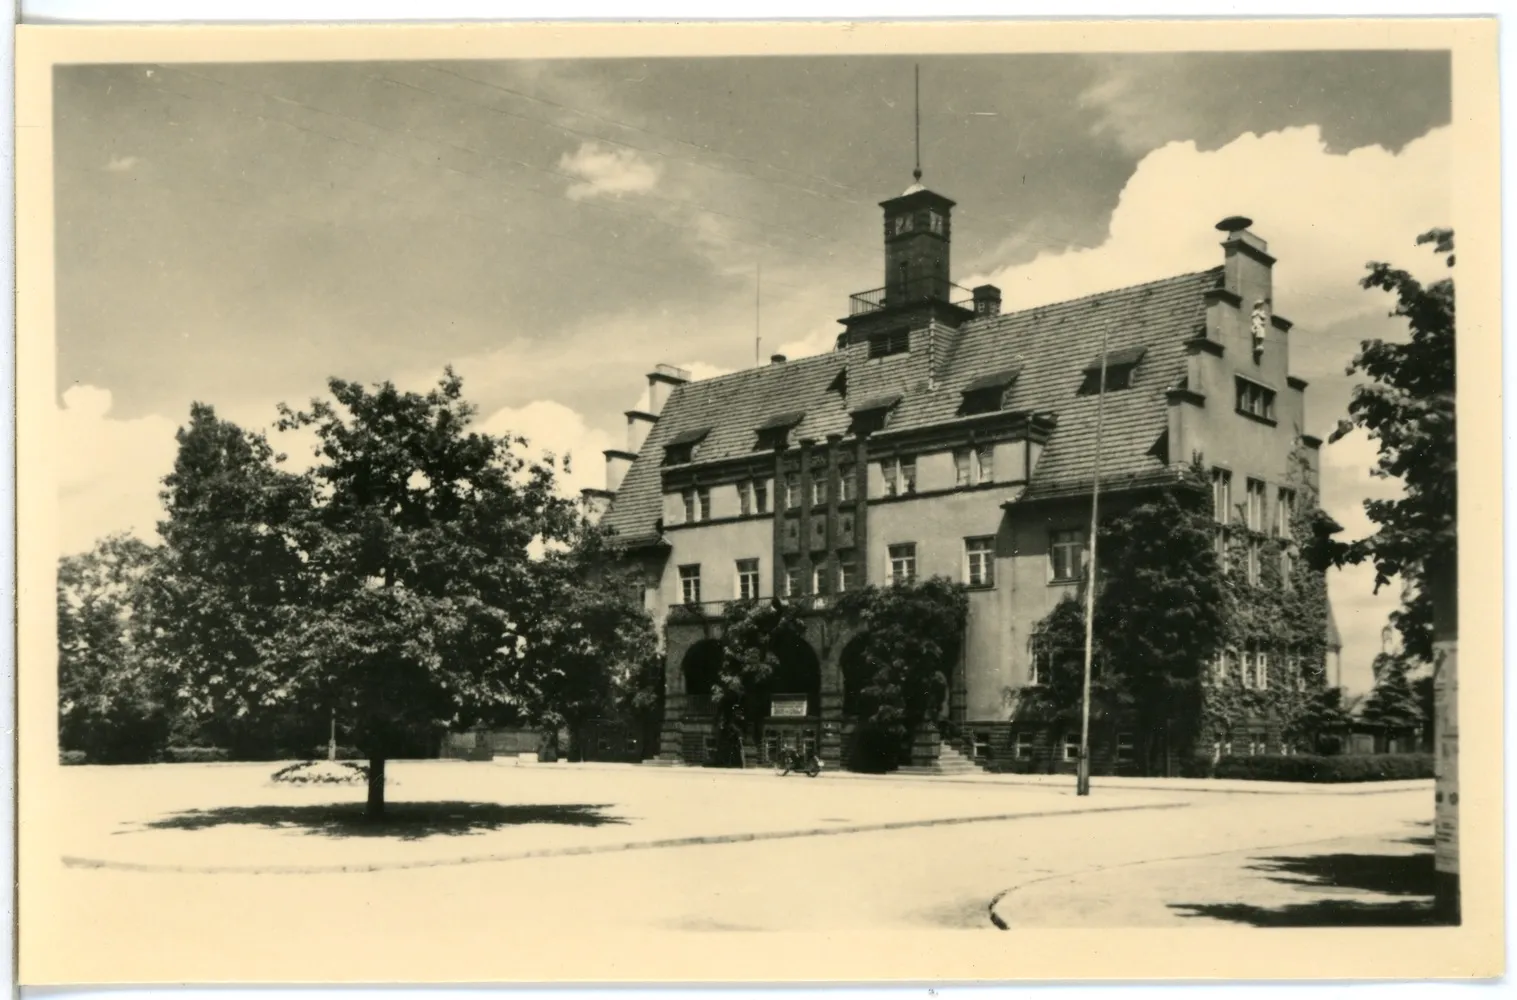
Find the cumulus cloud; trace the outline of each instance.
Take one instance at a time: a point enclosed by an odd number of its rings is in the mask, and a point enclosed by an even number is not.
[[[156,541],[156,525],[163,515],[158,498],[161,478],[171,471],[177,450],[175,421],[156,415],[124,420],[111,416],[112,396],[108,389],[79,384],[67,390],[57,411],[59,527],[60,550],[64,555],[86,551],[100,538],[115,532],[129,532],[147,541]]]
[[[139,158],[135,156],[112,156],[105,165],[103,169],[109,172],[127,172],[139,162]]]
[[[1042,253],[1029,262],[974,275],[960,283],[971,286],[987,281],[1001,286],[1008,310],[1044,304],[1214,266],[1221,261],[1215,222],[1230,215],[1247,215],[1278,260],[1275,270],[1276,309],[1310,336],[1310,330],[1381,306],[1356,286],[1369,259],[1390,259],[1413,270],[1438,267],[1434,255],[1414,251],[1415,235],[1449,221],[1451,143],[1448,128],[1435,129],[1394,155],[1376,145],[1331,155],[1316,125],[1242,137],[1215,151],[1200,151],[1193,142],[1175,142],[1149,153],[1136,167],[1111,218],[1107,240],[1092,249]]]
[[[551,455],[559,465],[558,484],[563,495],[577,497],[583,488],[603,488],[605,484],[604,451],[614,446],[610,435],[603,431],[591,428],[580,413],[556,401],[538,399],[520,407],[507,407],[496,410],[480,422],[479,429],[487,433],[499,435],[513,434],[526,438],[528,442],[527,454],[534,458]]]
[[[586,141],[572,153],[564,153],[560,159],[559,169],[579,179],[568,187],[566,194],[572,201],[595,197],[644,193],[652,190],[658,182],[660,170],[640,157],[635,150],[624,148],[613,149],[595,141]]]

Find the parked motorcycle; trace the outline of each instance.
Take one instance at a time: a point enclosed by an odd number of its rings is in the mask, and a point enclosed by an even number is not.
[[[803,773],[813,778],[819,774],[823,766],[819,757],[814,753],[806,753],[798,749],[784,748],[777,753],[774,764],[776,772],[781,778],[792,772]]]

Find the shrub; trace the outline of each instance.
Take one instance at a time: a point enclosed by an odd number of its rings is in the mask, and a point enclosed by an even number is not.
[[[330,762],[322,760],[298,762],[280,769],[271,776],[274,782],[305,785],[316,784],[360,784],[368,781],[369,771],[367,765],[346,761]]]
[[[1223,757],[1216,765],[1214,777],[1250,780],[1337,783],[1423,779],[1433,777],[1433,758],[1430,753],[1329,756],[1303,755],[1281,756],[1268,755]]]
[[[85,752],[80,750],[62,750],[60,753],[60,764],[65,765],[82,765],[87,763],[87,756]]]
[[[1215,772],[1216,764],[1211,756],[1206,754],[1197,754],[1187,757],[1181,757],[1178,763],[1179,775],[1184,778],[1210,778],[1216,776]]]
[[[163,761],[170,763],[189,763],[222,762],[229,760],[230,754],[226,749],[218,747],[171,747],[166,748],[163,752]]]

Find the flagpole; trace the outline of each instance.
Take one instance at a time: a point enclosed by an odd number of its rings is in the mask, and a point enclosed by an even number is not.
[[[1098,394],[1089,545],[1090,549],[1089,570],[1086,580],[1085,636],[1081,713],[1081,736],[1079,752],[1077,780],[1077,796],[1088,796],[1090,792],[1090,712],[1093,658],[1093,625],[1097,571],[1097,546],[1101,452],[1105,399],[1109,327],[1103,329]]]

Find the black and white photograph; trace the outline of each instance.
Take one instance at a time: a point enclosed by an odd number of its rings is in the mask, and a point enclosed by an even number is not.
[[[955,26],[956,35],[798,26],[642,34],[420,33],[410,55],[391,30],[369,48],[309,29],[301,46],[238,37],[21,35],[19,404],[21,983],[1005,978],[1147,977],[1488,976],[1502,974],[1499,346],[1494,21],[1349,25],[1073,26]],[[1458,684],[1458,623],[1477,648]]]

